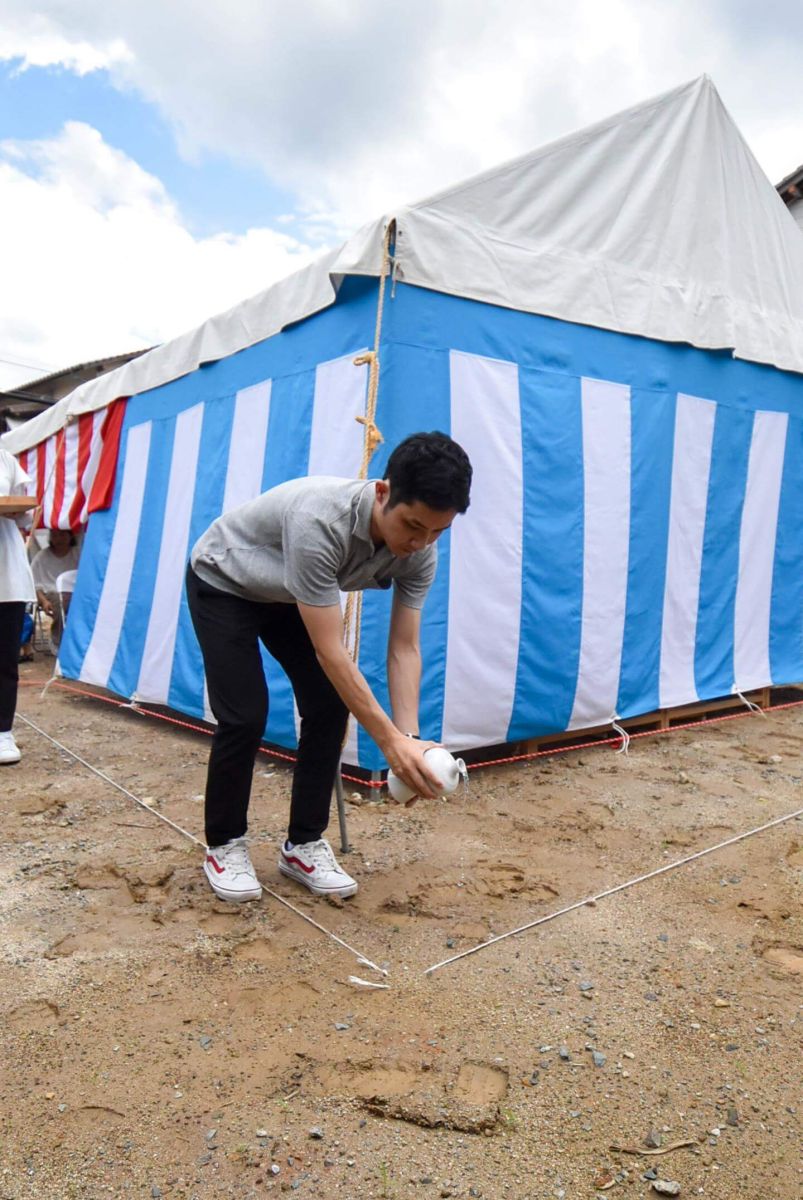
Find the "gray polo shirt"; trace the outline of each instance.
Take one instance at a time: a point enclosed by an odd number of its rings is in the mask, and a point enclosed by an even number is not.
[[[218,518],[192,548],[191,565],[200,579],[225,592],[253,601],[295,603],[322,606],[339,604],[340,592],[394,587],[402,604],[420,610],[435,573],[438,555],[434,544],[405,558],[394,556],[385,545],[375,547],[369,534],[375,495],[375,481],[347,480],[320,475],[286,482]]]

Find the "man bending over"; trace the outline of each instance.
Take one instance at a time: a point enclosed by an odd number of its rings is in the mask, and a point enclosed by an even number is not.
[[[254,762],[266,726],[269,696],[259,648],[260,641],[289,676],[301,720],[287,838],[280,851],[279,870],[319,895],[353,896],[359,885],[340,866],[324,836],[349,711],[375,741],[395,773],[421,797],[438,795],[439,781],[428,769],[422,754],[432,743],[419,741],[420,612],[437,567],[436,540],[468,506],[472,471],[466,452],[449,437],[435,431],[410,436],[391,453],[384,480],[369,481],[310,476],[284,483],[217,519],[193,547],[186,582],[190,611],[204,660],[210,706],[218,722],[209,759],[205,801],[207,853],[203,868],[214,893],[230,902],[258,899],[262,893],[244,841]],[[387,664],[392,720],[387,716],[345,648],[340,592],[394,587]]]

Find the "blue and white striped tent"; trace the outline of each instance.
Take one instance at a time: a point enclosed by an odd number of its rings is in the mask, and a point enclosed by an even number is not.
[[[599,725],[654,710],[803,678],[803,313],[783,272],[803,271],[803,240],[705,78],[396,216],[394,282],[384,307],[377,423],[384,437],[369,471],[379,479],[391,448],[413,430],[444,429],[467,449],[476,473],[471,508],[440,541],[440,567],[423,616],[422,733],[457,750]],[[353,360],[373,342],[384,221],[325,263],[324,275],[338,282],[337,298],[272,332],[148,388],[126,386],[151,355],[98,382],[117,395],[131,393],[122,431],[114,505],[91,518],[58,668],[64,676],[199,717],[208,717],[201,659],[182,590],[189,547],[217,515],[284,480],[306,474],[357,475],[361,455],[368,368]],[[376,695],[387,703],[384,663],[390,602],[386,592],[365,594],[359,664]],[[291,690],[278,665],[265,657],[272,697],[266,740],[291,749],[297,737]],[[741,173],[726,184],[748,196],[734,227],[732,209],[713,212],[703,148]],[[606,221],[592,211],[585,188],[613,154],[617,169],[600,187],[615,203]],[[376,745],[360,730],[352,732],[344,760],[374,771],[384,765]],[[582,213],[565,211],[575,193],[586,196]],[[663,207],[667,179],[675,181],[670,216]],[[626,273],[618,246],[630,247]],[[547,246],[540,230],[560,231]],[[582,279],[566,277],[573,260]]]

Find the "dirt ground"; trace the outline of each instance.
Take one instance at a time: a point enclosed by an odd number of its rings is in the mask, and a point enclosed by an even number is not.
[[[477,1197],[512,1200],[655,1197],[647,1173],[711,1200],[795,1200],[803,1194],[801,1115],[803,1111],[803,821],[795,820],[426,975],[425,968],[486,939],[801,807],[803,707],[634,741],[627,758],[606,747],[473,773],[469,795],[397,808],[381,792],[348,805],[358,896],[338,907],[312,897],[277,873],[276,854],[286,821],[289,770],[263,755],[257,763],[251,814],[252,854],[262,881],[388,971],[388,990],[359,989],[348,977],[379,978],[350,954],[270,897],[237,908],[216,901],[201,874],[199,849],[18,720],[16,730],[24,761],[0,774],[4,837],[0,894],[3,1113],[0,1140],[0,1200],[124,1197],[249,1198],[284,1192],[335,1198]],[[40,694],[51,663],[24,666],[18,711],[180,825],[200,836],[208,737],[56,689]]]

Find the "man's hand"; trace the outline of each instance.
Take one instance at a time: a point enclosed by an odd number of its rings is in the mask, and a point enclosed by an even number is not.
[[[435,742],[413,739],[400,734],[382,748],[394,774],[399,778],[419,796],[423,798],[432,799],[440,795],[443,789],[441,782],[428,766],[423,756],[427,750],[437,745]]]
[[[395,774],[421,797],[432,799],[441,794],[441,783],[422,759],[425,751],[438,743],[420,741],[406,737],[393,723],[377,702],[367,682],[343,646],[343,621],[339,606],[309,606],[299,603],[298,609],[314,647],[319,663],[349,710],[377,743]]]

